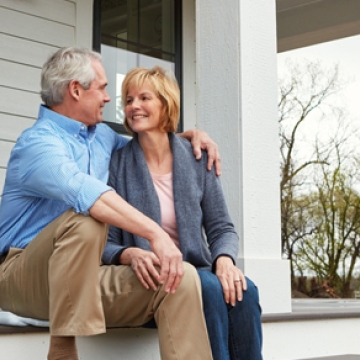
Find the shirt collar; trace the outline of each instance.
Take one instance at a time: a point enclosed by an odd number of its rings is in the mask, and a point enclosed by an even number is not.
[[[88,137],[90,141],[95,137],[96,126],[90,126],[88,129],[87,126],[80,122],[65,116],[53,111],[47,107],[43,103],[40,107],[38,117],[38,121],[47,120],[54,122],[61,128],[71,135],[75,135],[80,136],[84,138]]]

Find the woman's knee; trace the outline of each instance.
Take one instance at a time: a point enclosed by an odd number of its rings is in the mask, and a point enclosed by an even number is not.
[[[259,301],[259,294],[257,286],[255,285],[253,281],[246,277],[247,285],[247,290],[243,292],[243,298],[241,302],[241,306],[249,311],[253,313],[260,314],[261,314],[261,307]]]
[[[253,301],[259,302],[259,294],[257,286],[255,285],[253,281],[246,277],[247,286],[247,290],[243,293],[247,295],[245,296]]]
[[[219,297],[223,298],[223,293],[221,284],[217,276],[211,272],[207,270],[198,270],[198,273],[200,278],[202,290],[203,298],[205,299]]]
[[[216,317],[224,318],[227,317],[227,309],[221,284],[217,276],[211,272],[206,270],[200,270],[198,271],[201,283],[202,291],[203,304],[205,315],[213,317],[217,314]]]

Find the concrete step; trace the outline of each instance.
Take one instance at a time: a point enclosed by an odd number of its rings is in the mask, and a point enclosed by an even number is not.
[[[298,359],[301,360],[360,360],[360,355],[353,355],[350,354],[346,355],[341,355],[326,357],[321,357],[302,359]]]

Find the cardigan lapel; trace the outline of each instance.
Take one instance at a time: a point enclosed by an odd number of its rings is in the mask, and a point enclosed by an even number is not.
[[[161,226],[161,213],[159,200],[147,165],[143,151],[136,137],[134,137],[131,143],[131,148],[130,153],[125,154],[126,168],[126,180],[120,185],[124,190],[125,198],[129,203],[145,215],[153,220]],[[150,248],[148,241],[137,235],[133,235],[136,244],[144,246],[146,243],[146,248]]]
[[[171,133],[169,138],[173,155],[173,181],[174,203],[180,247],[183,257],[187,261],[197,263],[197,255],[203,253],[201,242],[199,238],[199,228],[201,224],[194,220],[199,218],[200,205],[202,193],[198,185],[196,168],[197,164],[192,164],[196,161],[191,150],[188,149],[189,144]],[[136,137],[131,141],[131,148],[128,153],[123,153],[126,164],[125,169],[126,177],[120,186],[124,189],[125,198],[129,203],[159,224],[161,227],[161,213],[159,199],[154,186],[146,161],[143,151]],[[135,235],[132,235],[136,245],[146,249],[150,249],[149,244],[147,240]]]
[[[133,193],[138,195],[134,199],[133,205],[147,216],[154,220],[161,226],[161,215],[160,206],[158,198],[146,161],[143,151],[139,143],[137,138],[134,138],[132,146],[133,146],[133,152],[134,156],[132,164],[129,164],[132,168],[137,170],[136,173],[136,178],[129,189]]]
[[[174,201],[180,249],[183,254],[184,259],[190,262],[195,261],[194,254],[202,254],[201,244],[201,240],[198,235],[201,227],[198,222],[193,220],[198,218],[198,212],[201,211],[200,206],[202,191],[198,186],[197,173],[195,169],[198,164],[193,165],[196,160],[193,155],[192,151],[187,148],[191,144],[185,142],[180,138],[176,137],[174,134],[170,134],[170,139],[173,155],[173,185]]]

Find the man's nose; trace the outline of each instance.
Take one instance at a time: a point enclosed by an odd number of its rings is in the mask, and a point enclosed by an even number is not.
[[[110,102],[111,99],[107,91],[105,89],[105,93],[104,102]]]

